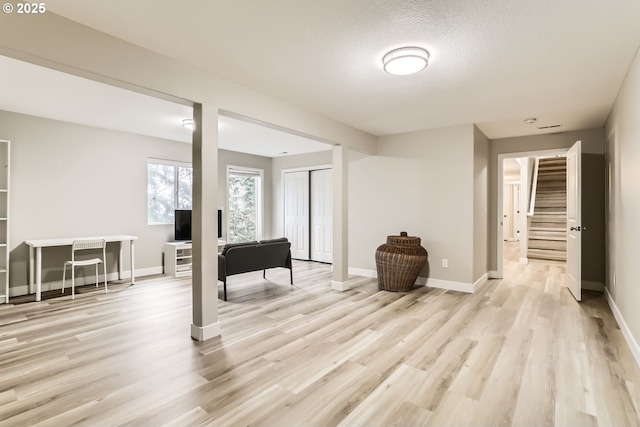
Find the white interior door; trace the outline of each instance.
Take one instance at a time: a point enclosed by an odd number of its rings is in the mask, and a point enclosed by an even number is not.
[[[512,198],[512,186],[509,184],[505,184],[503,190],[503,241],[511,241],[513,236],[512,235],[513,226],[512,225],[512,215],[511,217],[513,203]]]
[[[284,225],[285,235],[291,243],[291,250],[292,258],[304,260],[308,260],[310,252],[309,241],[309,171],[301,171],[299,172],[290,172],[284,173],[284,200],[285,204],[284,215]]]
[[[310,172],[311,204],[311,260],[330,263],[332,262],[332,169],[324,169],[322,170],[314,170]]]
[[[520,185],[515,183],[512,187],[512,214],[511,218],[512,234],[514,240],[518,241],[520,236],[519,232],[520,216]]]
[[[581,301],[581,233],[583,229],[581,222],[581,141],[577,141],[567,152],[567,262],[567,286],[577,301]]]

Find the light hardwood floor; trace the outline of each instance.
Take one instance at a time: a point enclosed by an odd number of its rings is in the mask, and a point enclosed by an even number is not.
[[[585,301],[578,304],[564,287],[564,266],[540,263],[519,264],[512,247],[506,247],[505,279],[488,281],[475,295],[422,287],[403,294],[379,291],[373,279],[362,279],[354,289],[343,293],[330,290],[330,273],[328,265],[296,262],[294,266],[294,288],[288,285],[288,270],[270,270],[264,282],[259,271],[229,279],[229,302],[219,301],[222,337],[201,343],[190,340],[190,280],[174,280],[163,276],[140,281],[134,286],[111,284],[109,295],[85,286],[72,302],[68,296],[0,307],[0,426],[229,426],[252,425],[281,426],[553,426],[639,426],[640,373],[602,294],[585,292]]]

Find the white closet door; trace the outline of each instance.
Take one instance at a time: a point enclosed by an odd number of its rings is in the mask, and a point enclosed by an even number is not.
[[[301,171],[299,172],[289,172],[284,174],[284,190],[285,214],[284,223],[285,235],[291,243],[291,250],[292,258],[304,260],[309,260],[309,244],[309,171]]]
[[[332,170],[329,169],[311,171],[311,256],[311,260],[330,263],[332,262]]]
[[[512,189],[512,185],[508,184],[505,184],[503,190],[503,241],[512,241],[513,239],[512,232],[513,228],[512,223],[512,213],[513,199],[512,201],[513,194]]]

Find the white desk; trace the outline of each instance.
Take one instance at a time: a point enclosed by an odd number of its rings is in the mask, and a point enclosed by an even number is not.
[[[123,254],[122,247],[123,242],[130,241],[131,284],[135,283],[134,272],[134,242],[139,237],[128,235],[109,235],[107,236],[100,236],[84,237],[29,240],[24,242],[29,246],[29,291],[33,294],[34,278],[36,287],[36,301],[41,301],[41,280],[42,258],[42,247],[49,247],[72,246],[73,240],[84,239],[105,239],[107,243],[112,242],[119,242],[118,269],[118,279],[122,280],[122,258]],[[34,264],[35,266],[35,276],[34,273]]]

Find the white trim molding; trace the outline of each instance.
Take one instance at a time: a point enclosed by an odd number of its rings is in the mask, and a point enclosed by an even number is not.
[[[363,277],[373,278],[377,278],[377,272],[374,270],[363,269],[359,268],[350,267],[348,268],[348,272],[351,276],[351,274]]]
[[[486,282],[489,277],[489,273],[485,273],[479,280],[474,283],[464,283],[431,278],[418,277],[416,281],[416,285],[421,286],[426,286],[435,288],[451,290],[469,293],[474,293],[477,288]],[[349,267],[349,274],[372,278],[377,278],[377,272],[373,270],[364,269]]]
[[[522,257],[520,258],[519,259],[519,263],[522,264],[528,264],[529,262],[527,257]]]
[[[426,281],[426,286],[435,288],[451,290],[460,292],[471,293],[475,293],[475,288],[474,284],[461,282],[457,282],[438,279],[428,278]]]
[[[607,301],[627,343],[638,366],[640,366],[640,347],[635,339],[632,334],[622,315],[607,288],[604,289],[604,290]]]
[[[473,284],[474,292],[481,286],[487,282],[489,278],[489,276],[488,272],[486,273],[485,273]]]
[[[496,270],[492,270],[488,272],[488,278],[491,279],[502,279],[502,276]]]
[[[200,341],[204,341],[221,335],[221,330],[219,321],[214,323],[203,327],[191,324],[191,337],[195,340]]]
[[[75,286],[81,286],[89,284],[95,284],[95,274],[94,274],[88,270],[75,277]],[[145,276],[164,274],[162,265],[157,267],[154,267],[135,270],[135,278],[138,279]],[[22,285],[14,287],[10,287],[10,297],[20,296],[29,294],[29,285]],[[43,282],[41,286],[42,291],[61,290],[62,288],[62,280],[56,280],[58,281]],[[118,272],[112,272],[107,274],[107,282],[113,282],[118,281]],[[122,271],[122,280],[130,279],[131,275],[129,270]],[[69,275],[66,282],[67,287],[71,287]],[[102,274],[98,274],[102,281],[103,278]],[[99,285],[104,286],[103,281]]]
[[[350,285],[348,281],[342,282],[335,281],[331,281],[331,289],[334,290],[342,292],[346,291],[350,289]]]

